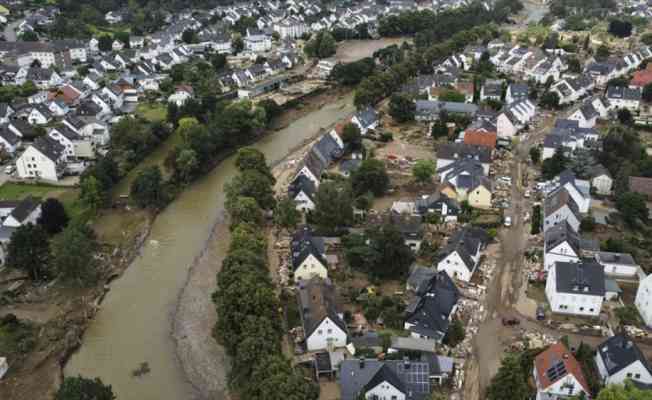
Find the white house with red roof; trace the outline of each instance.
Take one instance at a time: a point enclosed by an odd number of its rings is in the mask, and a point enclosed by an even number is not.
[[[541,353],[535,358],[533,374],[537,390],[536,400],[561,400],[566,399],[572,396],[580,396],[583,392],[588,400],[590,397],[590,390],[586,379],[581,369],[581,365],[569,350],[560,342],[550,346],[549,348]]]

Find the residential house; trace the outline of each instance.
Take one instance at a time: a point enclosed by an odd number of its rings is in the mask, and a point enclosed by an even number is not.
[[[647,327],[652,327],[652,274],[645,276],[645,279],[640,280],[635,299],[635,305],[638,310],[640,315]]]
[[[0,103],[0,124],[4,124],[9,122],[9,118],[15,113],[15,111],[13,107],[7,103]]]
[[[478,105],[461,102],[448,102],[424,100],[416,100],[415,104],[416,108],[415,113],[415,120],[421,122],[430,122],[439,120],[441,113],[445,111],[448,115],[465,117],[473,119],[479,111]]]
[[[487,80],[482,87],[480,93],[480,100],[483,101],[490,100],[501,101],[505,84],[505,80]]]
[[[314,278],[299,282],[298,295],[299,309],[304,333],[305,343],[307,351],[329,350],[346,346],[347,342],[347,328],[342,315],[337,308],[335,296],[335,289],[330,281]]]
[[[600,251],[594,256],[597,262],[604,267],[605,276],[606,275],[619,278],[632,278],[636,277],[640,267],[631,255],[626,253],[621,253]]]
[[[359,400],[361,397],[368,400],[378,399],[415,400],[426,400],[430,398],[429,363],[405,360],[391,360],[381,361],[374,359],[351,359],[342,361],[340,368],[339,379],[341,400]]]
[[[580,128],[592,128],[597,124],[597,120],[600,116],[599,112],[596,110],[592,103],[586,102],[575,108],[571,113],[568,119],[572,121],[577,121]]]
[[[295,233],[292,238],[291,245],[292,258],[293,276],[295,281],[308,280],[315,277],[323,279],[328,279],[328,264],[325,257],[325,246],[323,238],[314,236],[308,226],[301,226]]]
[[[68,127],[67,125],[62,125],[61,127],[51,128],[48,132],[48,136],[61,144],[65,150],[66,158],[89,159],[95,159],[95,147],[90,138],[82,136]]]
[[[545,232],[544,243],[544,270],[549,271],[558,262],[563,262],[572,263],[580,261],[581,253],[581,241],[580,236],[566,221],[551,227]]]
[[[612,191],[613,184],[613,180],[609,172],[605,167],[600,164],[597,164],[590,167],[589,172],[589,176],[591,184],[591,187],[597,194],[606,196],[611,195]]]
[[[627,380],[631,380],[638,384],[648,385],[652,385],[652,367],[647,358],[633,340],[623,334],[618,334],[609,338],[597,347],[595,358],[595,362],[600,376],[604,385],[624,384]]]
[[[642,88],[638,87],[614,86],[609,86],[607,89],[606,96],[609,102],[617,109],[627,109],[632,112],[638,111],[641,102],[642,94]]]
[[[582,128],[577,120],[561,119],[557,119],[552,131],[544,138],[542,157],[542,161],[552,157],[557,150],[561,151],[565,154],[570,156],[575,149],[583,149],[592,147],[597,143],[599,136],[598,132],[592,128]]]
[[[415,200],[415,210],[417,214],[425,217],[426,216],[433,213],[437,214],[441,217],[443,222],[456,222],[458,216],[461,211],[461,206],[456,200],[449,197],[442,193],[438,195],[433,195],[429,196],[425,195],[420,197]]]
[[[256,53],[261,52],[265,52],[271,50],[272,40],[271,36],[266,34],[258,29],[248,28],[246,34],[244,38],[245,49],[250,52]]]
[[[581,217],[577,203],[573,199],[566,188],[562,186],[547,195],[544,201],[544,224],[543,222],[544,233],[553,226],[560,224],[566,221],[575,232],[579,231],[579,226],[581,221]]]
[[[585,215],[589,210],[591,201],[590,188],[590,182],[586,180],[579,180],[571,169],[566,169],[558,176],[547,184],[542,190],[545,195],[553,192],[557,189],[561,187],[565,188],[576,204],[580,213]]]
[[[455,284],[445,271],[440,271],[427,282],[421,285],[416,297],[408,306],[405,313],[406,315],[404,326],[405,330],[409,331],[411,336],[415,338],[430,339],[438,343],[442,341],[448,330],[450,322],[457,308],[457,303],[461,296]]]
[[[423,239],[423,229],[421,221],[421,218],[408,215],[390,214],[389,223],[395,227],[401,234],[405,243],[413,252],[417,253],[420,249],[421,243]]]
[[[359,111],[352,117],[351,122],[356,125],[359,129],[361,134],[364,135],[370,130],[375,130],[379,124],[379,115],[373,107],[368,107],[363,110]]]
[[[168,97],[168,103],[173,103],[180,107],[184,105],[187,101],[193,97],[193,88],[188,85],[177,85],[175,92]]]
[[[527,99],[514,102],[506,106],[502,112],[498,116],[496,122],[498,137],[505,138],[512,138],[530,122],[536,113],[536,107],[530,100]]]
[[[600,313],[605,295],[605,279],[604,268],[594,261],[583,261],[579,263],[558,262],[548,272],[545,293],[553,313],[568,314],[597,317]]]
[[[595,86],[594,81],[590,75],[584,74],[574,78],[566,78],[554,83],[549,90],[558,94],[560,100],[558,104],[562,105],[572,103],[589,94]]]
[[[13,155],[16,151],[18,147],[22,144],[21,137],[17,136],[14,132],[9,129],[7,125],[0,125],[0,146],[4,152]]]
[[[447,244],[438,253],[434,264],[438,271],[445,271],[452,278],[467,282],[469,281],[479,264],[481,252],[488,245],[489,239],[485,231],[479,228],[469,227],[463,227],[456,231],[450,238]]]
[[[489,175],[489,170],[491,163],[491,152],[486,146],[477,146],[460,143],[446,143],[439,146],[437,153],[437,158],[436,169],[440,170],[459,160],[469,159],[470,160],[474,160],[480,163],[484,171],[484,175]]]
[[[66,159],[65,150],[60,143],[46,136],[37,139],[24,151],[16,161],[17,172],[19,177],[24,179],[29,178],[34,178],[52,181],[58,181],[63,175]]]
[[[544,351],[535,356],[533,374],[537,392],[536,400],[562,400],[577,396],[582,397],[590,398],[591,392],[586,379],[582,371],[582,366],[574,356],[565,346],[563,343],[559,342],[550,346]]]
[[[296,209],[305,213],[313,211],[315,208],[314,198],[317,187],[315,182],[305,175],[303,174],[297,176],[290,184],[288,188],[288,195],[296,203]]]
[[[511,83],[507,88],[505,99],[506,104],[510,104],[518,101],[525,100],[529,99],[529,86],[524,83]]]
[[[28,195],[28,196],[21,200],[9,213],[4,219],[2,223],[2,227],[17,228],[29,223],[36,224],[41,214],[41,200]]]

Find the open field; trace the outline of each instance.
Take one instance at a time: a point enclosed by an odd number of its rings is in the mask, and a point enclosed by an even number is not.
[[[347,63],[353,62],[363,58],[372,56],[375,51],[396,44],[400,46],[403,42],[413,43],[411,38],[384,38],[376,40],[354,40],[346,41],[338,45],[337,52],[335,57],[338,62]]]
[[[167,116],[167,109],[165,104],[157,103],[139,103],[136,109],[136,114],[151,122],[160,122],[165,120]]]

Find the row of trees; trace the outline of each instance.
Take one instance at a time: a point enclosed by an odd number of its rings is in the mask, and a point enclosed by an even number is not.
[[[264,232],[259,228],[264,222],[263,213],[275,205],[273,194],[274,179],[262,153],[252,149],[241,149],[238,154],[236,165],[240,174],[225,186],[226,208],[231,218],[231,238],[229,250],[217,278],[217,288],[213,296],[219,318],[214,330],[217,339],[225,348],[231,359],[230,383],[232,388],[244,398],[255,400],[260,399],[285,399],[290,398],[317,399],[319,392],[318,387],[309,380],[298,370],[294,369],[281,352],[282,328],[279,302],[269,275],[266,253],[267,244]]]

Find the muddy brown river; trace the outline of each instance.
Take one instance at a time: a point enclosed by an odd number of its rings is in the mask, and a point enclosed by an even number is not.
[[[186,190],[157,217],[140,255],[125,272],[122,277],[114,282],[96,317],[86,332],[83,345],[67,364],[64,372],[66,376],[84,375],[90,377],[99,377],[106,383],[111,384],[119,400],[186,400],[198,398],[200,393],[191,383],[177,356],[176,343],[172,336],[172,326],[179,296],[188,280],[189,270],[195,259],[208,247],[211,255],[225,247],[219,245],[219,238],[209,241],[210,236],[220,222],[224,212],[223,185],[235,175],[234,157],[230,157],[219,165],[209,174]],[[287,127],[266,136],[253,146],[263,152],[269,163],[283,159],[289,151],[317,133],[320,128],[329,126],[354,112],[352,95],[348,95],[297,120]],[[151,372],[138,377],[131,375],[144,361],[148,363]]]

